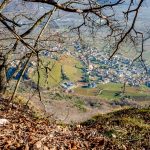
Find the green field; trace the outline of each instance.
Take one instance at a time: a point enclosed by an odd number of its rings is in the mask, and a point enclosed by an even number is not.
[[[46,58],[48,59],[43,58],[42,61],[44,65],[45,67],[48,63],[48,67],[53,69],[49,70],[48,71],[48,78],[46,78],[46,71],[43,66],[43,65],[40,65],[39,74],[40,72],[40,86],[44,87],[47,86],[47,87],[58,86],[62,80],[61,75],[61,65],[63,68],[63,70],[65,74],[69,79],[71,81],[75,82],[79,80],[80,80],[81,76],[82,76],[81,69],[79,69],[81,66],[80,62],[73,57],[65,55],[64,55],[58,60],[50,59]],[[36,71],[34,75],[30,75],[31,79],[33,79],[33,81],[37,82],[38,78],[37,72]]]
[[[41,58],[42,62],[42,65],[41,63],[39,68],[40,78],[40,86],[43,87],[49,88],[52,87],[59,86],[62,81],[63,83],[61,69],[63,66],[63,71],[70,81],[75,82],[79,81],[81,79],[82,73],[81,69],[80,69],[82,66],[79,60],[78,60],[73,57],[65,55],[64,55],[58,60],[51,59],[45,58]],[[86,88],[78,87],[74,89],[74,93],[78,95],[88,96],[92,96],[103,99],[110,100],[117,100],[124,96],[131,98],[130,97],[135,99],[140,97],[148,100],[148,97],[150,100],[150,88],[145,87],[147,86],[135,87],[131,87],[127,85],[126,86],[125,92],[126,93],[122,94],[123,88],[123,84],[117,83],[110,83],[106,84],[100,84],[95,88]],[[37,72],[35,70],[35,73],[31,74],[30,73],[30,78],[35,82],[37,82],[38,78]],[[48,77],[46,71],[44,68],[44,66],[46,66],[53,69],[48,71]]]
[[[119,95],[117,94],[123,92],[122,91],[123,84],[115,83],[110,83],[106,84],[100,84],[95,88],[85,88],[79,87],[75,89],[75,93],[80,95],[89,96],[93,96],[104,99],[109,100],[115,100],[120,99],[121,95],[119,94]],[[126,86],[126,90],[125,91],[124,96],[135,97],[150,97],[150,88],[148,88],[145,86],[138,87],[134,87]]]

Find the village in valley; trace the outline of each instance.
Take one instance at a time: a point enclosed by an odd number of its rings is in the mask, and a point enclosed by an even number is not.
[[[133,61],[132,59],[124,57],[123,55],[119,54],[115,55],[111,60],[109,60],[109,56],[107,51],[103,51],[96,48],[84,47],[84,48],[78,43],[76,43],[75,48],[75,54],[79,59],[85,67],[83,67],[83,71],[84,77],[83,75],[83,80],[86,80],[87,76],[89,78],[88,81],[93,80],[96,84],[100,83],[105,84],[110,82],[117,83],[126,83],[127,85],[134,86],[146,85],[146,86],[150,87],[150,67],[149,65],[145,66],[142,61]]]
[[[61,67],[61,87],[67,92],[73,92],[73,89],[77,87],[88,88],[95,88],[98,86],[96,85],[111,83],[119,83],[124,84],[135,87],[140,87],[138,86],[144,85],[148,87],[150,87],[150,66],[144,64],[140,61],[134,61],[130,58],[127,58],[120,54],[115,55],[110,61],[109,59],[109,55],[108,51],[100,50],[96,48],[91,48],[90,46],[86,45],[82,45],[78,42],[73,42],[72,45],[73,46],[73,50],[71,51],[66,48],[62,47],[60,46],[62,45],[55,46],[51,49],[59,51],[62,55],[66,55],[69,57],[73,57],[77,59],[80,63],[82,65],[78,66],[74,65],[74,68],[79,69],[82,74],[81,79],[75,82],[70,78],[68,78],[68,76],[63,69],[63,64]],[[40,56],[45,58],[49,60],[55,60],[55,61],[59,60],[59,56],[54,53],[47,51],[49,50],[45,50],[40,52]],[[23,77],[25,80],[29,80],[30,74],[32,74],[34,71],[36,67],[36,62],[35,64],[34,58],[29,64],[27,69]],[[7,77],[10,78],[13,74],[17,68],[18,63],[17,61],[13,61],[10,68],[7,73]],[[14,77],[14,79],[18,79],[21,72],[17,72],[19,73]]]
[[[73,79],[73,75],[69,76],[66,71],[62,63],[59,67],[59,78],[58,82],[56,78],[58,71],[54,72],[52,79],[57,83],[60,83],[62,88],[66,91],[73,91],[73,89],[77,87],[88,88],[95,88],[99,85],[102,84],[115,83],[124,84],[128,85],[132,87],[138,87],[144,85],[150,89],[150,63],[145,62],[142,60],[140,58],[134,61],[134,58],[130,57],[126,57],[120,53],[115,54],[109,61],[109,59],[111,48],[109,47],[105,50],[104,48],[97,46],[95,47],[90,44],[79,42],[81,40],[76,40],[74,33],[69,33],[69,37],[65,34],[63,36],[58,32],[64,33],[69,31],[66,32],[68,23],[67,18],[70,20],[69,25],[81,23],[81,19],[77,17],[73,18],[67,15],[61,19],[58,18],[54,20],[48,25],[51,29],[51,31],[47,30],[46,35],[43,39],[39,44],[41,49],[38,56],[43,57],[45,62],[42,63],[46,66],[42,66],[43,70],[46,69],[51,72],[52,70],[48,68],[50,63],[55,61],[59,61],[62,56],[66,55],[71,58],[75,58],[81,65],[72,64],[75,69],[79,71],[81,75],[74,74],[74,76],[79,76],[80,79]],[[10,61],[9,68],[7,74],[7,78],[13,78],[17,80],[21,75],[21,69],[17,71],[19,73],[15,73],[17,69],[18,65],[22,65],[22,69],[24,66],[24,61],[20,62],[23,64],[20,64],[17,58],[19,56],[14,54],[14,58],[13,61]],[[33,82],[37,82],[37,79],[33,80],[34,74],[32,73],[36,72],[37,63],[35,62],[37,61],[35,57],[33,57],[30,62],[25,72],[22,79],[27,80],[31,79]],[[22,50],[18,52],[21,57],[28,54],[28,50],[24,47],[18,47]],[[54,41],[56,40],[58,42],[49,42],[47,39],[47,35],[51,35]],[[27,20],[23,19],[19,23],[24,24]],[[39,28],[42,28],[43,24],[40,24]],[[32,45],[35,41],[30,41]],[[106,46],[108,44],[102,43]],[[69,62],[67,65],[70,66]],[[84,37],[87,39],[89,37]],[[28,20],[30,24],[31,22]],[[36,30],[34,34],[36,34]],[[70,38],[70,37],[74,37],[74,38]],[[65,43],[64,41],[68,41]],[[72,72],[72,70],[69,71]]]

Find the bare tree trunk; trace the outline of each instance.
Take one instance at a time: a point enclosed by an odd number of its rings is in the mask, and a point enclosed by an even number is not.
[[[124,94],[126,89],[126,82],[124,82],[122,89],[122,93]]]
[[[0,53],[0,94],[3,94],[5,92],[6,88],[7,80],[6,79],[6,75],[5,64],[5,60]]]

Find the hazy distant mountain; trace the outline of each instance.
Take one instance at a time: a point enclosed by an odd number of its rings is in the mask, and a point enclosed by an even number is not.
[[[36,19],[39,15],[40,17],[43,13],[49,11],[52,6],[46,4],[36,3],[27,2],[23,2],[23,0],[12,0],[9,5],[8,5],[4,11],[4,12],[14,12],[18,13],[23,12],[27,12],[28,15],[30,11],[30,15],[36,13]],[[150,26],[150,12],[149,10],[150,2],[149,0],[145,0],[143,6],[140,10],[139,16],[138,19],[137,27],[142,29],[143,28],[146,26]],[[80,20],[82,19],[80,15],[70,13],[62,11],[60,13],[61,19],[57,19],[56,23],[57,21],[60,25],[61,23],[66,25],[68,24],[71,25],[82,21]],[[115,8],[116,11],[118,15],[118,19],[120,17],[122,20],[121,16],[122,17],[120,12],[127,10],[127,5],[125,4],[129,3],[129,1],[125,1],[124,5],[120,5],[116,7]],[[119,0],[98,0],[96,1],[102,4],[109,3],[114,3],[118,1]],[[136,4],[139,2],[136,0],[134,0],[134,3]],[[4,0],[0,0],[1,3]],[[61,0],[62,3],[65,0]],[[14,15],[12,13],[10,14]],[[57,16],[57,14],[54,15]]]
[[[102,4],[109,3],[114,3],[118,0],[96,0]]]
[[[96,1],[102,4],[105,4],[108,3],[106,4],[110,3],[114,3],[118,1],[119,0],[98,0]],[[144,6],[148,6],[149,5],[150,7],[150,1],[148,0],[144,0],[143,5]],[[139,2],[137,0],[133,0],[133,3],[136,4]],[[124,1],[124,5],[128,4],[130,1]]]

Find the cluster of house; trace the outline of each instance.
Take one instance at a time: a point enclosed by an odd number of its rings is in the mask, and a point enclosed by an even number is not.
[[[77,85],[74,83],[70,81],[66,81],[62,83],[61,86],[65,91],[65,92],[69,93],[73,92],[73,90]]]
[[[83,75],[81,81],[87,83],[86,86],[92,88],[96,87],[98,83],[105,84],[110,82],[119,83],[125,83],[132,86],[137,86],[145,84],[146,86],[150,87],[150,66],[147,65],[147,74],[145,68],[141,62],[133,62],[132,59],[124,57],[120,54],[115,55],[111,60],[107,59],[109,58],[108,52],[104,51],[101,51],[95,48],[92,48],[85,45],[81,45],[81,44],[76,42],[74,43],[73,43],[75,50],[70,52],[70,55],[74,55],[74,56],[79,58],[79,59],[83,65],[82,69]],[[13,61],[7,73],[7,78],[9,78],[14,74],[17,69],[17,64],[19,64],[19,62]],[[35,66],[34,61],[32,61],[27,68],[24,74],[23,78],[28,79],[28,75],[26,74],[33,72],[33,66]],[[70,90],[74,88],[75,88],[75,84],[69,81],[62,83],[62,87],[65,89]],[[40,53],[40,55],[50,57],[53,59],[57,60],[57,56],[46,50]],[[15,79],[19,78],[21,73],[21,68],[20,71],[16,74],[15,75]],[[61,52],[63,53],[67,53],[70,51],[69,50],[61,48]],[[21,67],[22,69],[23,65],[22,63],[22,67]]]
[[[124,57],[120,54],[115,55],[111,60],[107,59],[109,58],[108,52],[104,51],[101,51],[95,48],[91,48],[86,46],[81,46],[78,42],[74,44],[75,51],[74,55],[75,55],[79,58],[83,65],[83,76],[84,80],[88,75],[88,82],[96,83],[103,83],[103,84],[111,82],[118,83],[125,83],[132,86],[137,86],[145,84],[146,86],[150,87],[150,66],[148,65],[146,66],[147,70],[147,73],[145,67],[142,63],[137,61],[133,62],[133,60],[129,58],[125,57]]]

